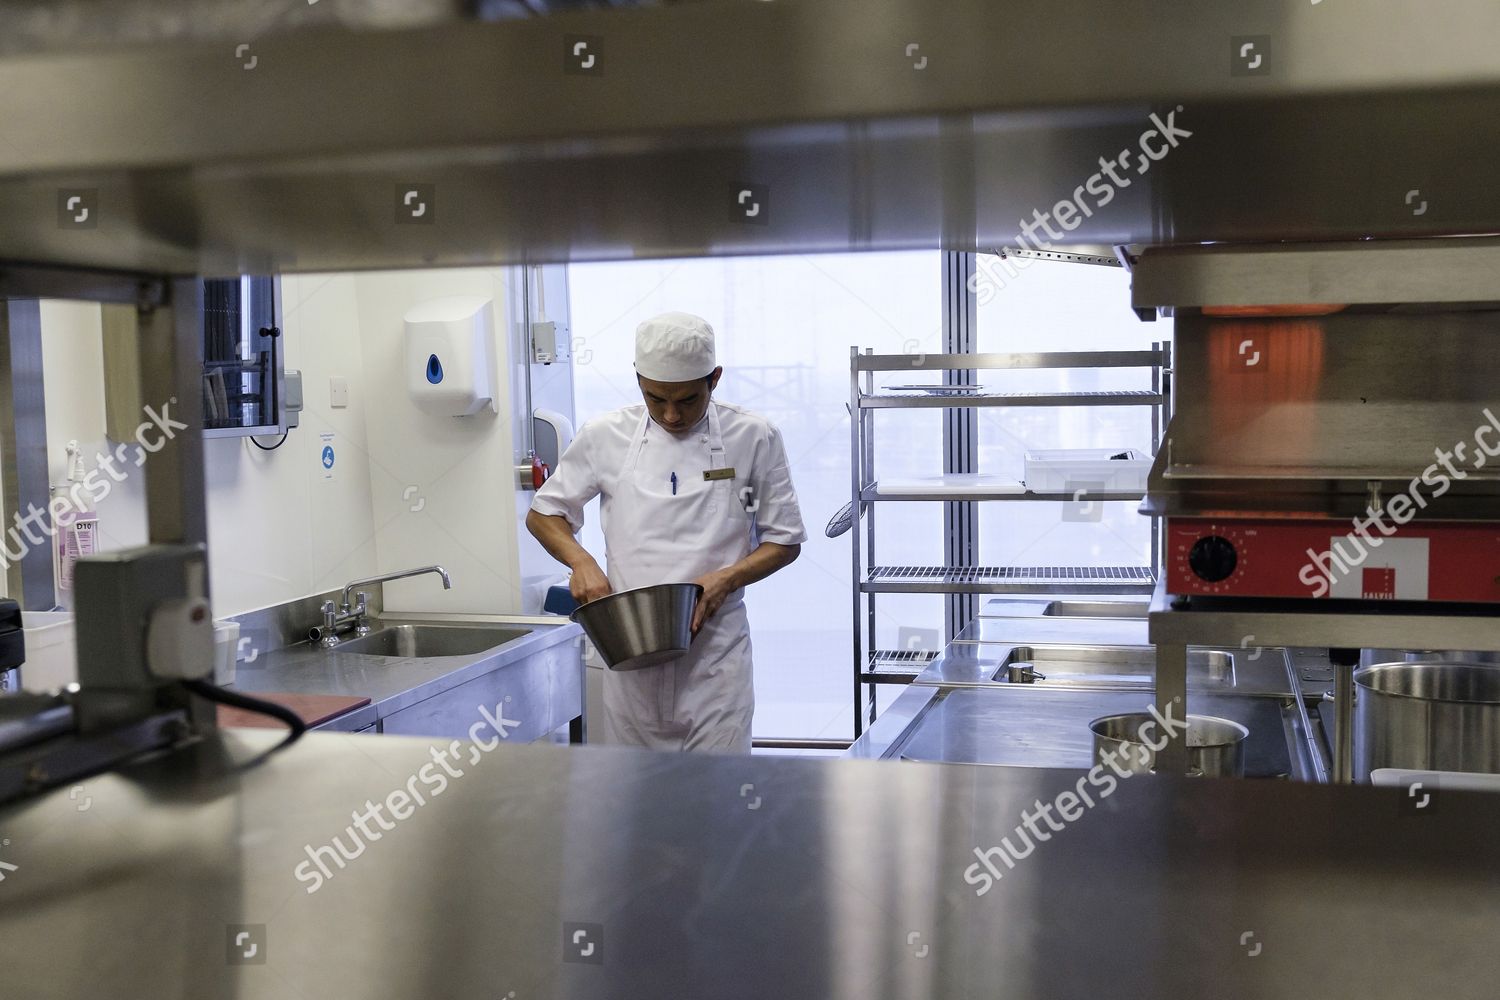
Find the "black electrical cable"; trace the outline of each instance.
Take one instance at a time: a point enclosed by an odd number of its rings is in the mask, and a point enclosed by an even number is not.
[[[286,724],[290,731],[283,741],[261,755],[261,759],[286,747],[298,740],[306,732],[306,726],[300,716],[282,705],[253,697],[199,680],[183,680],[183,685],[186,689],[209,701],[272,717]]]
[[[262,445],[254,436],[249,437],[250,442],[258,448],[267,451],[273,451],[280,447],[286,441],[289,431],[282,434],[276,444],[269,446]]]

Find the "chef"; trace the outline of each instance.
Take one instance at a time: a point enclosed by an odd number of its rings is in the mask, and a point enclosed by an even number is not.
[[[532,503],[526,525],[551,555],[571,568],[571,593],[583,604],[616,591],[666,583],[697,582],[704,591],[693,616],[694,641],[684,656],[664,664],[632,671],[604,672],[604,727],[607,741],[668,750],[750,751],[754,703],[751,648],[743,589],[794,562],[806,537],[780,433],[767,419],[711,397],[724,371],[716,363],[714,330],[701,317],[672,311],[644,321],[636,330],[635,371],[643,402],[593,418],[583,426]],[[607,574],[575,538],[583,523],[585,503],[600,495]]]

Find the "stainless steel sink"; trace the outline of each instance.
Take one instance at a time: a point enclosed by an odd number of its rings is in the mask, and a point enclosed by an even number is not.
[[[1047,687],[1121,687],[1150,689],[1154,683],[1155,649],[1147,647],[1070,646],[1017,646],[1006,655],[993,675],[995,682],[1008,682],[1014,667],[1017,674],[1034,673],[1035,680],[1020,682]],[[1188,652],[1188,675],[1226,688],[1234,686],[1234,656],[1227,652],[1193,649]]]
[[[528,634],[530,630],[503,627],[467,626],[404,623],[384,626],[367,635],[340,641],[335,648],[336,652],[395,657],[433,657],[474,655],[493,649]]]
[[[1105,618],[1146,619],[1150,605],[1146,602],[1106,601],[1059,601],[1048,602],[1042,612],[1043,616],[1056,617]]]

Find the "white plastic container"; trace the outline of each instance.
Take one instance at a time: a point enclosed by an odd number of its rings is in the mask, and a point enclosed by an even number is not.
[[[1025,493],[1025,486],[1016,479],[986,474],[948,474],[936,476],[898,479],[881,479],[878,483],[879,494],[890,496],[950,493],[956,496],[996,494],[1001,495],[1012,495]]]
[[[22,613],[25,660],[21,668],[21,686],[24,691],[47,692],[57,690],[78,681],[75,629],[72,612],[27,612]]]
[[[1026,452],[1024,458],[1025,483],[1028,491],[1035,493],[1073,493],[1079,490],[1128,493],[1144,493],[1153,461],[1150,456],[1135,449],[1063,449]],[[1112,456],[1127,454],[1128,458],[1116,459]]]
[[[222,686],[233,683],[235,678],[240,629],[240,623],[232,621],[214,621],[215,658],[213,677],[213,683]]]

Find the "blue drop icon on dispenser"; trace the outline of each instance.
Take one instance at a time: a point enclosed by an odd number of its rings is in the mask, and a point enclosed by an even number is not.
[[[436,354],[429,355],[429,357],[426,368],[426,377],[428,382],[435,385],[441,383],[443,376],[443,368]]]

